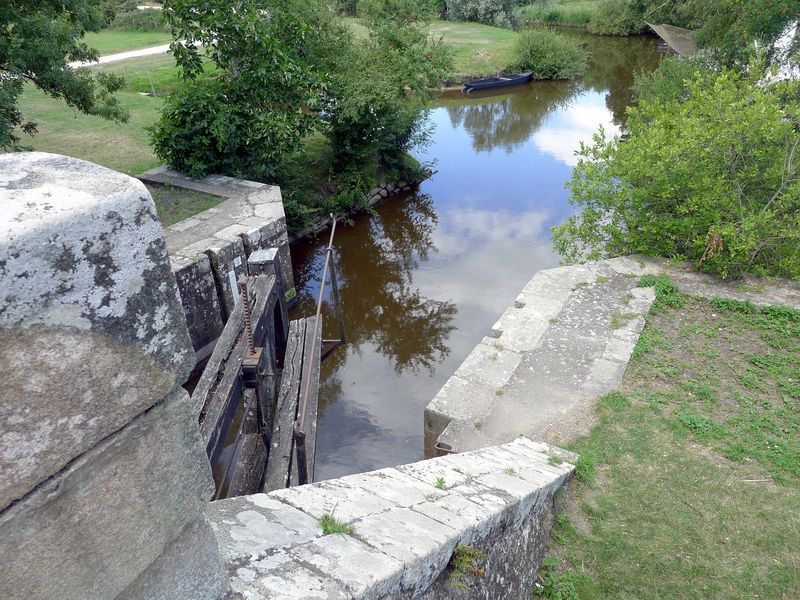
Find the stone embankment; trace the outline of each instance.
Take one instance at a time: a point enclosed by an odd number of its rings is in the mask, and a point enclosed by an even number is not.
[[[728,284],[680,265],[636,257],[624,257],[541,271],[534,276],[492,328],[491,335],[483,339],[425,409],[426,455],[462,451],[505,442],[523,434],[558,444],[588,432],[594,421],[594,399],[615,389],[624,374],[655,296],[653,288],[638,287],[638,280],[645,274],[666,275],[684,292],[692,295],[747,300],[759,305],[779,304],[800,307],[800,286],[786,282],[778,284],[752,278]]]
[[[289,300],[294,296],[294,286],[286,222],[280,187],[222,176],[209,176],[199,180],[192,180],[167,167],[160,167],[137,176],[145,183],[178,187],[225,198],[224,202],[164,229],[173,272],[176,278],[195,353],[196,363],[201,363],[209,356],[239,296],[236,280],[246,272],[247,258],[254,250],[277,248],[283,281]]]
[[[372,207],[384,200],[398,194],[410,192],[416,188],[420,182],[408,182],[402,181],[394,183],[383,183],[367,192],[367,207]],[[309,226],[298,232],[290,234],[289,238],[290,243],[306,237],[316,235],[330,227],[331,222],[328,217],[319,217]],[[358,208],[344,216],[350,216],[364,209]],[[432,177],[433,171],[426,171],[424,178]]]
[[[573,471],[577,456],[551,446],[520,438],[509,444],[274,492],[217,501],[207,509],[234,592],[248,599],[376,599],[529,598],[552,525],[552,497]],[[475,561],[475,572],[461,580],[464,589],[453,585],[451,557],[458,546],[482,550],[486,559]],[[324,535],[319,520],[325,513],[350,526],[350,533]]]

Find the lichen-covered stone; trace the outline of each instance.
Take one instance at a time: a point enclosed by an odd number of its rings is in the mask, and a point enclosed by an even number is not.
[[[213,491],[210,468],[199,438],[199,431],[190,411],[186,392],[180,389],[175,393],[75,460],[68,467],[0,514],[0,590],[13,591],[14,596],[28,600],[57,598],[62,599],[113,598],[128,586],[162,554],[188,523],[200,515]]]
[[[37,483],[59,471],[74,458],[154,404],[185,380],[195,361],[156,209],[147,189],[138,180],[85,161],[39,152],[0,154],[0,282],[0,378],[4,383],[0,420],[0,509],[29,492]]]

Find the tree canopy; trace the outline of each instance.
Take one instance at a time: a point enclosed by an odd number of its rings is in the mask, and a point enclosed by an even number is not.
[[[122,86],[122,80],[114,75],[99,73],[93,74],[86,68],[71,69],[67,63],[74,61],[91,61],[97,59],[97,52],[81,40],[85,32],[99,30],[103,22],[100,0],[40,0],[36,2],[25,0],[4,0],[0,5],[0,129],[0,148],[11,150],[21,149],[18,129],[27,134],[34,134],[37,129],[36,123],[26,119],[19,108],[19,100],[26,82],[32,83],[52,97],[64,100],[68,106],[84,113],[121,121],[127,119],[127,113],[113,94]]]

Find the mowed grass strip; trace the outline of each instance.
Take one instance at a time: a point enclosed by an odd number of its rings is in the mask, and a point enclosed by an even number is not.
[[[540,596],[567,598],[800,598],[800,311],[784,308],[759,308],[747,303],[682,298],[683,304],[673,301],[661,303],[647,324],[619,391],[602,398],[598,404],[598,424],[588,436],[568,446],[583,455],[584,477],[559,496],[560,514],[548,561],[540,572]]]
[[[167,44],[173,40],[170,33],[166,31],[135,31],[106,29],[98,32],[87,32],[84,37],[85,44],[96,49],[101,56]]]

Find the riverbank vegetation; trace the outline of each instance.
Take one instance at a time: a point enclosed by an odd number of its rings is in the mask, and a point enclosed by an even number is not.
[[[610,137],[600,130],[591,145],[580,147],[580,160],[571,180],[571,202],[581,210],[554,230],[554,245],[568,261],[618,254],[639,253],[689,260],[701,269],[727,279],[750,272],[800,280],[800,160],[800,80],[777,80],[771,61],[780,32],[800,16],[796,3],[790,12],[779,2],[774,11],[754,15],[748,7],[721,20],[712,16],[703,28],[707,40],[717,40],[700,59],[666,59],[653,75],[638,78],[638,106],[629,108],[625,138]],[[734,26],[735,33],[728,35],[716,28]],[[788,49],[789,55],[798,56],[798,47]],[[749,38],[739,31],[744,28],[751,32]]]
[[[596,598],[800,598],[800,564],[797,559],[800,536],[800,391],[797,374],[800,369],[800,311],[781,307],[758,308],[746,302],[696,299],[682,296],[662,280],[661,290],[671,297],[650,315],[620,388],[599,400],[596,426],[589,435],[568,446],[582,456],[582,476],[556,498],[559,516],[538,592],[541,597],[589,600]]]
[[[512,69],[520,71],[532,71],[534,79],[574,79],[582,75],[585,71],[588,58],[586,50],[575,40],[546,29],[532,29],[521,32],[515,44],[515,62]]]

